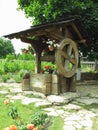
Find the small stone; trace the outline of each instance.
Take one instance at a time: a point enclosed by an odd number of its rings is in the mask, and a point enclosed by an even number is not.
[[[53,104],[58,105],[64,104],[69,102],[70,99],[65,99],[64,97],[53,95],[51,95],[47,97],[48,101],[49,101]]]
[[[64,114],[64,110],[56,110],[56,111],[59,115],[63,115]]]
[[[98,99],[96,98],[92,98],[82,97],[84,98],[79,98],[75,100],[84,104],[89,105],[94,103],[98,104]]]
[[[49,102],[45,101],[42,102],[42,101],[38,103],[34,103],[36,104],[34,105],[38,107],[39,106],[46,108],[44,107],[49,107],[53,105]]]
[[[70,125],[69,126],[65,125],[64,128],[64,130],[76,130],[76,128],[74,126]]]
[[[2,91],[4,90],[0,91],[0,94],[7,95],[9,93],[6,91]]]
[[[78,105],[73,104],[69,104],[63,107],[65,108],[63,109],[68,110],[80,110],[82,108]]]

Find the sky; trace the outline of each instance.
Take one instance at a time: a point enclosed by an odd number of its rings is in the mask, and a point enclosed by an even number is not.
[[[0,0],[0,37],[1,37],[8,34],[24,30],[29,28],[31,25],[30,19],[27,19],[25,16],[24,12],[22,11],[17,11],[16,8],[18,7],[17,0]],[[20,53],[22,48],[27,48],[27,47],[29,44],[21,42],[20,40],[13,39],[10,41],[12,41],[14,48],[16,52],[16,54]]]

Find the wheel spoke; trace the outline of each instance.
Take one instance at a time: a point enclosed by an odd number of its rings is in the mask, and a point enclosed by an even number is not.
[[[68,70],[69,60],[65,60],[64,67],[65,70]]]
[[[68,59],[68,55],[63,51],[61,53],[64,58],[67,59]]]
[[[70,62],[74,65],[78,63],[77,62],[75,58],[70,58]]]
[[[70,56],[72,52],[72,45],[69,45],[67,50],[67,54]]]

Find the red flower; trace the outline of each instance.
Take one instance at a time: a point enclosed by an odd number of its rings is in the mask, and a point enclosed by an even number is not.
[[[8,100],[10,99],[8,99],[3,102],[5,103],[3,104],[8,105],[10,101]]]
[[[51,66],[46,66],[43,68],[47,69],[51,68]]]
[[[18,130],[16,126],[15,125],[11,125],[9,129],[10,130]]]

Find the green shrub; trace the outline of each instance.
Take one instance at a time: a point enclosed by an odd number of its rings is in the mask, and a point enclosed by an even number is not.
[[[12,77],[11,73],[7,73],[7,74],[2,75],[2,79],[4,83],[5,82],[11,78]]]
[[[40,111],[39,111],[35,113],[34,113],[31,118],[31,121],[30,122],[34,124],[36,126],[43,126],[45,123],[46,125],[49,120],[47,119],[49,119],[47,114],[44,113]]]
[[[18,75],[14,75],[13,78],[14,79],[16,83],[18,83],[22,81],[22,77],[21,76],[17,74]]]
[[[24,53],[20,54],[17,58],[19,60],[35,60],[35,56],[30,53]]]
[[[13,54],[8,54],[7,56],[6,54],[6,58],[7,62],[9,60],[14,60],[15,59],[15,55],[14,54],[12,55]]]

